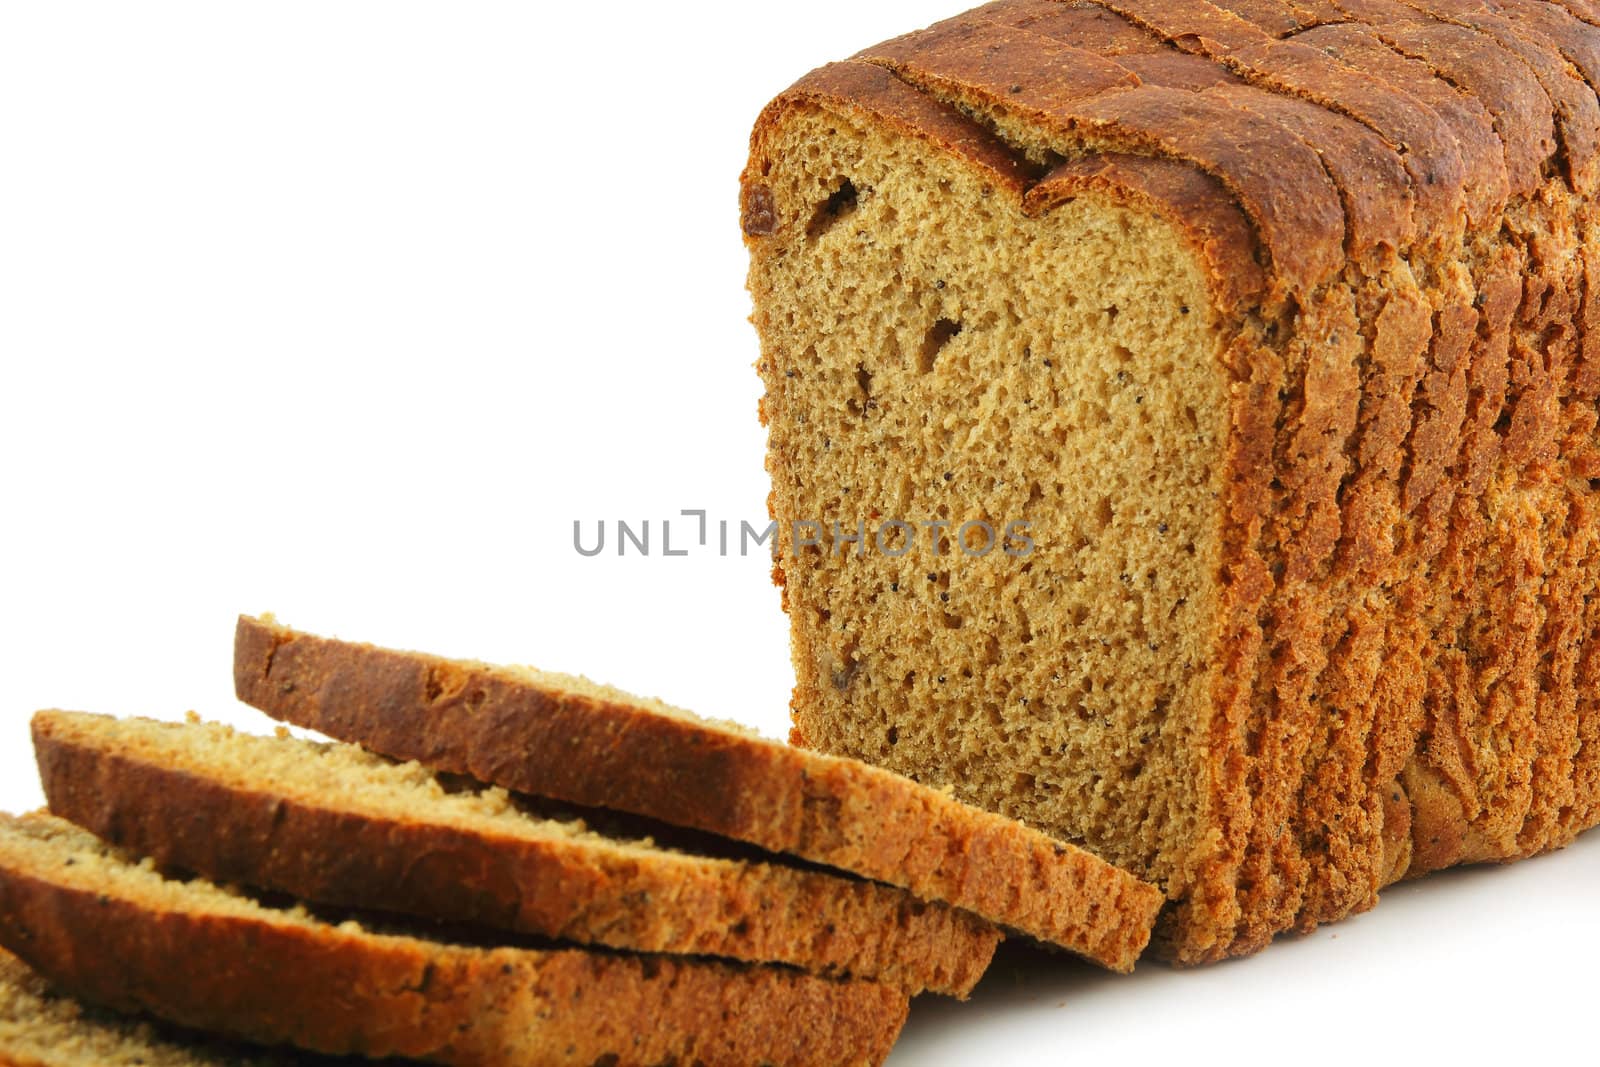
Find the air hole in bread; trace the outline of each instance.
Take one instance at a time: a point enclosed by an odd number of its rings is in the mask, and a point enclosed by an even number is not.
[[[845,217],[857,209],[859,201],[859,195],[856,185],[848,178],[843,178],[833,193],[816,208],[808,225],[807,232],[808,237],[814,240],[819,238]]]
[[[875,403],[872,393],[872,373],[864,368],[863,364],[857,363],[855,373],[856,382],[860,395],[847,401],[846,407],[854,415],[866,415]]]
[[[962,327],[961,323],[945,318],[940,318],[929,329],[926,335],[919,359],[918,368],[920,372],[925,374],[931,371],[938,356],[944,347],[955,337],[960,334]]]

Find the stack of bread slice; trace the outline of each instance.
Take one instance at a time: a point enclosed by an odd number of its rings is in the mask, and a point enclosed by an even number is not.
[[[227,726],[42,711],[32,732],[50,813],[0,818],[0,944],[17,958],[0,957],[0,1064],[275,1062],[272,1053],[219,1052],[192,1033],[331,1056],[398,1057],[448,1064],[639,1063],[878,1063],[888,1054],[916,993],[967,996],[1008,929],[1063,948],[1114,970],[1129,970],[1147,942],[1161,899],[1157,890],[1073,847],[877,768],[800,750],[577,678],[391,651],[297,633],[266,619],[239,620],[234,663],[238,696],[276,718],[336,738],[332,743],[239,733]]]

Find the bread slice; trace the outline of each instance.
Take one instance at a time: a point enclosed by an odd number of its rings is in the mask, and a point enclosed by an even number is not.
[[[174,881],[70,824],[47,815],[0,817],[0,943],[65,991],[113,1009],[143,1011],[181,1025],[325,1053],[408,1057],[450,1065],[651,1064],[667,1062],[837,1064],[878,1063],[885,1057],[907,1015],[906,995],[879,983],[822,979],[789,969],[581,950],[490,947],[369,929],[353,921],[328,922],[300,908],[273,907],[202,881]]]
[[[850,975],[889,982],[914,995],[927,989],[964,996],[982,975],[1002,935],[993,925],[957,908],[920,902],[901,889],[786,865],[669,850],[643,837],[643,826],[593,828],[561,811],[546,813],[500,790],[447,785],[416,764],[397,765],[352,746],[240,734],[226,726],[43,711],[32,720],[36,754],[51,811],[132,852],[215,881],[253,885],[327,905],[378,909],[623,949],[786,963],[827,975]]]
[[[239,698],[275,717],[390,756],[541,796],[624,811],[728,837],[909,889],[922,899],[943,901],[1118,970],[1130,969],[1147,942],[1161,898],[1156,890],[1082,850],[884,770],[771,742],[731,724],[710,722],[679,709],[569,676],[395,651],[298,633],[267,618],[240,617],[236,632],[234,679]]]
[[[330,1065],[342,1061],[255,1049],[88,1006],[60,993],[13,955],[0,950],[0,1067],[292,1067],[316,1062]]]

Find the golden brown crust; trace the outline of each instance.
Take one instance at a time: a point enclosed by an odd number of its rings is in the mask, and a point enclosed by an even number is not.
[[[965,912],[917,901],[902,890],[789,867],[671,853],[621,852],[578,838],[524,839],[454,826],[420,809],[409,821],[352,812],[334,796],[319,804],[283,798],[266,786],[248,788],[202,762],[179,769],[127,750],[93,725],[100,718],[41,711],[33,721],[33,739],[50,811],[166,867],[192,871],[214,881],[254,885],[325,905],[360,908],[380,902],[383,910],[629,950],[792,964],[814,972],[885,980],[913,995],[928,990],[965,997],[986,968],[1001,935],[993,926]]]
[[[1123,66],[1132,68],[1128,61],[1137,55],[1163,52],[1165,48],[1160,41],[1113,13],[1084,0],[996,0],[971,12],[972,16],[1053,38],[1065,44],[1100,56],[1115,57]]]
[[[1143,83],[1174,89],[1199,92],[1218,87],[1244,85],[1243,80],[1223,66],[1203,56],[1171,50],[1160,50],[1147,53],[1130,54],[1118,57],[1120,63],[1138,76]]]
[[[863,62],[851,61],[829,64],[811,72],[769,104],[758,119],[751,136],[751,161],[763,158],[762,141],[780,126],[784,115],[794,108],[821,106],[870,116],[876,121],[889,124],[905,135],[926,141],[976,167],[998,187],[1019,198],[1030,183],[1035,172],[1022,157],[997,138],[955,111],[912,89],[880,67]],[[774,216],[771,194],[758,168],[747,167],[741,179],[741,222],[746,239],[770,235],[781,222]]]
[[[1343,257],[1344,219],[1340,200],[1315,151],[1298,142],[1285,143],[1282,129],[1274,123],[1210,97],[1151,85],[1137,85],[1137,76],[1124,68],[1120,84],[1104,69],[1105,60],[1041,34],[982,23],[961,23],[960,47],[948,46],[946,32],[936,28],[863,50],[857,57],[883,64],[910,83],[938,94],[992,108],[1000,108],[1065,141],[1078,141],[1103,150],[1162,155],[1187,161],[1216,176],[1231,190],[1255,222],[1278,280],[1290,290],[1310,289],[1329,278]],[[1013,72],[1029,71],[1025,80]]]
[[[1420,61],[1408,58],[1390,48],[1368,27],[1354,22],[1316,26],[1296,36],[1293,41],[1320,50],[1347,65],[1368,71],[1372,75],[1400,88],[1437,115],[1463,160],[1469,161],[1473,176],[1466,195],[1469,218],[1476,226],[1491,226],[1499,217],[1510,194],[1504,148],[1494,130],[1492,119],[1478,99],[1458,92]]]
[[[1535,74],[1514,56],[1505,44],[1466,28],[1419,17],[1398,0],[1334,0],[1358,20],[1372,26],[1378,37],[1402,54],[1425,60],[1443,77],[1483,103],[1493,117],[1505,151],[1506,166],[1513,195],[1530,196],[1543,182],[1545,165],[1553,158],[1557,146],[1552,107]]]
[[[1577,19],[1591,26],[1600,27],[1600,5],[1593,0],[1551,0],[1554,4],[1568,11]]]
[[[995,90],[997,94],[1026,95],[1029,105],[1050,111],[1070,109],[1074,103],[1110,91],[1134,88],[1139,82],[1123,65],[1092,52],[1068,46],[1029,29],[1014,28],[988,19],[960,16],[862,50],[854,57],[900,71],[915,69],[935,70],[954,81]],[[1026,82],[1018,83],[1019,71],[1028,71]]]
[[[1521,61],[1531,70],[1548,97],[1547,110],[1552,108],[1564,172],[1574,190],[1585,194],[1594,188],[1600,163],[1600,104],[1591,83],[1584,81],[1581,72],[1567,61],[1570,45],[1585,41],[1587,34],[1570,34],[1567,49],[1538,22],[1513,20],[1480,4],[1451,0],[1403,0],[1408,6],[1438,19],[1481,33]]]
[[[391,756],[521,791],[575,803],[625,811],[721,835],[906,888],[923,899],[944,901],[1119,970],[1129,970],[1143,949],[1162,899],[1158,890],[1072,846],[875,767],[825,756],[631,704],[548,688],[493,668],[304,635],[262,620],[240,617],[235,642],[235,685],[239,698],[273,716]]]
[[[1276,0],[1215,0],[1214,7],[1235,15],[1273,37],[1285,38],[1307,27],[1311,21],[1306,13],[1287,3],[1281,3]]]
[[[1288,95],[1298,96],[1363,123],[1401,151],[1411,177],[1421,229],[1449,233],[1459,229],[1461,211],[1487,176],[1482,171],[1494,161],[1464,159],[1457,143],[1434,112],[1402,90],[1293,40],[1281,41],[1233,13],[1202,3],[1169,4],[1164,0],[1094,0],[1150,29],[1178,47],[1218,59],[1252,84]],[[1486,210],[1480,206],[1473,214],[1476,218]]]
[[[1428,713],[1420,761],[1406,771],[1411,792],[1425,799],[1426,814],[1414,821],[1427,840],[1416,852],[1418,863],[1511,856],[1546,844],[1570,789],[1572,657],[1561,652],[1562,635],[1576,632],[1573,574],[1583,565],[1562,520],[1573,504],[1569,494],[1533,486],[1531,499],[1493,489],[1482,516],[1460,515],[1447,524],[1453,487],[1434,467],[1430,477],[1409,480],[1407,506],[1420,517],[1423,540],[1449,541],[1444,562],[1467,588],[1485,590],[1483,606],[1462,605],[1443,632],[1470,632],[1478,668],[1467,672],[1447,650],[1431,692],[1480,694],[1476,699],[1448,696]],[[1561,394],[1567,380],[1573,316],[1581,283],[1570,266],[1573,219],[1561,197],[1546,190],[1537,201],[1508,216],[1507,232],[1526,253],[1522,322],[1514,334],[1506,432],[1501,455],[1523,468],[1534,456],[1554,458]],[[1585,140],[1593,136],[1592,96],[1548,42],[1539,47],[1526,32],[1442,9],[1437,14],[1499,33],[1393,18],[1393,11],[1368,1],[1369,17],[1388,16],[1394,24],[1382,32],[1488,102],[1502,128],[1524,121],[1528,109],[1539,106],[1556,117],[1569,182],[1588,181]],[[1546,595],[1503,596],[1506,578],[1532,570],[1547,575]],[[1503,73],[1510,55],[1525,68],[1518,97]],[[1535,157],[1509,137],[1513,161],[1520,150],[1525,171]],[[1451,449],[1452,430],[1439,436],[1430,453]],[[1474,533],[1486,525],[1497,533]]]
[[[398,1055],[457,1065],[625,1062],[787,1063],[881,1063],[902,1026],[908,1004],[903,994],[873,983],[828,981],[781,969],[565,950],[483,949],[280,918],[269,910],[245,914],[143,899],[113,884],[96,891],[55,871],[55,860],[10,848],[0,868],[0,942],[57,986],[91,1002],[126,1011],[143,1011],[187,1027],[333,1054]]]
[[[1073,39],[1096,48],[1117,48],[1116,61],[1139,76],[1142,83],[1195,92],[1210,90],[1233,106],[1265,116],[1318,152],[1340,191],[1346,216],[1351,256],[1362,256],[1381,246],[1393,250],[1409,244],[1415,230],[1413,217],[1414,196],[1399,156],[1371,132],[1352,120],[1298,98],[1247,87],[1245,81],[1211,56],[1180,51],[1113,12],[1087,5],[1073,10],[1098,13],[1095,33],[1077,32]],[[1030,24],[1036,31],[1056,36],[1049,24],[1038,19]],[[1144,42],[1145,51],[1130,50],[1127,42],[1130,36]],[[1296,27],[1305,24],[1299,16],[1287,18]],[[999,2],[979,11],[994,11],[1005,6]],[[1277,0],[1260,0],[1263,9]]]
[[[1354,259],[1385,251],[1390,254],[1411,246],[1417,232],[1413,213],[1415,200],[1402,160],[1381,138],[1359,123],[1299,98],[1277,95],[1248,86],[1212,88],[1211,93],[1237,106],[1266,116],[1319,152],[1325,165],[1339,189],[1347,222],[1347,253]]]
[[[1600,36],[1558,4],[1544,0],[1496,0],[1492,12],[1522,26],[1535,42],[1557,51],[1573,64],[1592,87],[1600,88]],[[1491,10],[1488,5],[1468,1],[1452,6],[1473,13]]]

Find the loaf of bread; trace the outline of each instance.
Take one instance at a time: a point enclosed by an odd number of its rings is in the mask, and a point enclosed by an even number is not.
[[[811,72],[772,103],[757,121],[741,189],[778,539],[775,576],[792,623],[797,741],[878,764],[1076,843],[1166,889],[1160,949],[1184,963],[1218,959],[1372,906],[1383,885],[1457,863],[1510,860],[1561,846],[1600,818],[1600,449],[1600,273],[1595,194],[1600,162],[1600,6],[1586,0],[1003,0]]]
[[[1001,935],[991,923],[944,905],[922,903],[900,889],[773,862],[671,850],[644,836],[654,828],[596,812],[578,816],[466,783],[447,783],[415,764],[396,765],[352,746],[240,734],[225,726],[46,711],[35,715],[31,733],[50,811],[165,869],[192,871],[212,881],[254,886],[325,906],[374,909],[618,949],[791,964],[815,973],[876,979],[914,994],[930,990],[964,997],[985,971]]]
[[[61,989],[111,1009],[145,1012],[178,1025],[324,1053],[406,1057],[453,1065],[724,1063],[862,1064],[882,1062],[906,1018],[905,994],[877,982],[827,980],[782,967],[751,967],[701,960],[556,948],[480,947],[442,927],[425,936],[263,903],[207,882],[172,880],[60,819],[0,816],[0,943]]]
[[[737,840],[910,890],[921,899],[947,903],[1119,970],[1129,970],[1146,945],[1162,898],[1155,888],[1068,844],[880,769],[787,746],[730,724],[707,721],[681,709],[570,676],[390,650],[297,632],[269,618],[238,619],[233,676],[239,698],[274,717],[383,754],[520,792],[639,815]]]

